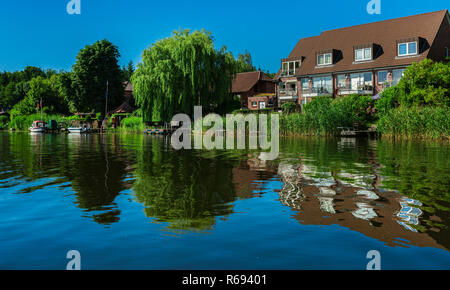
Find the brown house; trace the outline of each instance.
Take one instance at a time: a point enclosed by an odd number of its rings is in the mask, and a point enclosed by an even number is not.
[[[232,83],[232,93],[240,98],[242,108],[247,108],[251,110],[258,110],[266,108],[275,107],[276,105],[275,84],[273,80],[262,71],[255,71],[253,72],[237,73]]]
[[[317,36],[301,39],[287,58],[281,60],[281,69],[275,78],[278,82],[277,93],[279,106],[285,102],[295,102],[300,106],[309,102],[316,96],[326,95],[336,97],[352,94],[369,95],[376,95],[386,88],[397,84],[401,78],[407,66],[427,58],[437,61],[444,61],[449,56],[450,40],[450,16],[447,10],[434,12],[373,23],[326,31]]]
[[[127,115],[132,113],[136,110],[134,102],[133,89],[131,82],[127,81],[123,83],[124,87],[124,102],[117,108],[113,110],[108,113],[110,115],[116,115],[113,119],[113,127],[115,127],[119,126],[122,119],[126,117]]]

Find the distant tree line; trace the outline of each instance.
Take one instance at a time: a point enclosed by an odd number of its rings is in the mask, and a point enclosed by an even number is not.
[[[50,70],[43,70],[37,67],[29,66],[22,71],[12,72],[0,72],[0,108],[11,111],[11,115],[26,115],[34,113],[40,109],[38,106],[42,100],[43,112],[51,113],[67,114],[77,112],[104,112],[105,108],[107,84],[108,84],[108,102],[110,108],[117,106],[123,101],[123,81],[129,81],[134,71],[134,67],[132,62],[121,68],[118,64],[120,55],[117,47],[105,39],[81,49],[70,72]]]

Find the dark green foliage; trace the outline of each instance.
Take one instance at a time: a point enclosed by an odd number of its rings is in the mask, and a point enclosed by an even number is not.
[[[91,45],[88,45],[79,52],[76,62],[73,67],[73,71],[71,75],[73,95],[68,96],[71,111],[86,112],[105,112],[106,96],[107,80],[109,84],[108,105],[110,109],[119,105],[123,99],[124,90],[122,82],[123,78],[122,72],[118,64],[118,59],[120,56],[117,46],[106,40],[98,41]]]
[[[297,111],[298,105],[296,103],[292,102],[289,102],[282,104],[281,109],[282,107],[283,112],[288,114],[295,113],[293,112]]]

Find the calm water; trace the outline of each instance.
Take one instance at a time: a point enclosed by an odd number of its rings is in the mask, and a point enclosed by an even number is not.
[[[173,151],[166,138],[138,135],[36,135],[0,132],[0,269],[66,269],[66,253],[73,249],[80,251],[83,269],[365,269],[368,262],[366,255],[369,250],[379,250],[383,269],[450,269],[450,145],[436,143],[391,142],[382,140],[327,139],[281,139],[281,152],[279,160],[268,162],[259,161],[257,152],[229,151]]]

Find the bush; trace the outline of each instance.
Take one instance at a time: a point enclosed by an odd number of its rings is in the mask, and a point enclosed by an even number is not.
[[[398,97],[400,105],[410,107],[420,105],[443,106],[450,106],[450,63],[444,63],[434,62],[428,58],[418,63],[414,63],[409,67],[408,67],[398,85]]]
[[[399,95],[398,87],[394,86],[395,87],[390,87],[386,89],[380,94],[380,98],[376,101],[375,106],[375,108],[378,114],[378,116],[382,116],[389,112],[390,110],[398,107],[399,105],[398,97]]]
[[[9,119],[8,116],[0,116],[0,127],[6,127],[8,123]]]
[[[288,102],[283,104],[282,105],[281,107],[284,113],[290,114],[296,112],[298,107],[296,103],[291,102]]]

